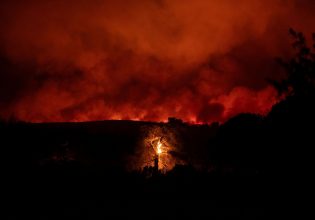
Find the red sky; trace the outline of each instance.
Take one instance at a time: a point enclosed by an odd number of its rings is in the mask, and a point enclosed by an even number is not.
[[[288,57],[290,53],[290,40],[287,30],[292,27],[308,34],[315,29],[315,2],[311,0],[214,0],[210,1],[166,0],[82,0],[56,1],[32,0],[28,1],[6,0],[0,2],[0,118],[7,119],[13,116],[20,120],[37,122],[60,121],[82,121],[112,119],[129,119],[163,121],[171,116],[181,118],[185,121],[201,122],[224,121],[239,112],[266,113],[277,100],[276,91],[266,83],[266,78],[279,78],[282,74],[281,69],[275,62],[275,57]]]

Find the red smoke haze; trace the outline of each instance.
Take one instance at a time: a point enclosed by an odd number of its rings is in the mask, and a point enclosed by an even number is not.
[[[171,116],[181,118],[185,121],[202,122],[223,121],[241,112],[266,113],[277,100],[276,93],[266,82],[266,78],[278,78],[282,76],[282,72],[273,59],[278,56],[287,57],[290,53],[290,40],[287,31],[291,26],[308,34],[314,26],[315,17],[314,13],[315,5],[312,0],[238,0],[189,1],[177,0],[168,1],[158,0],[136,0],[132,1],[114,0],[102,1],[98,0],[40,1],[8,1],[0,2],[0,69],[0,117],[6,119],[13,116],[20,120],[37,122],[50,121],[80,121],[114,119],[129,119],[163,121]]]

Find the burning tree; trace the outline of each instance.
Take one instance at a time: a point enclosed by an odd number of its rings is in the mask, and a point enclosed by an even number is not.
[[[168,152],[168,150],[172,147],[168,146],[168,145],[167,141],[162,141],[165,140],[163,137],[156,136],[158,137],[155,137],[150,140],[148,140],[150,143],[150,145],[154,151],[155,154],[153,155],[154,159],[154,166],[155,170],[159,170],[167,168],[167,165],[164,160],[165,159],[164,156],[166,156]]]
[[[176,163],[183,163],[173,156],[172,152],[179,151],[180,149],[179,139],[175,129],[170,127],[165,124],[159,125],[151,125],[142,127],[142,136],[140,140],[136,155],[133,158],[131,168],[136,169],[150,168],[156,172],[165,172],[173,168]]]

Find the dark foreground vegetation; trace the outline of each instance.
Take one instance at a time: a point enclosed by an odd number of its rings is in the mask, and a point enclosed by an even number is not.
[[[47,219],[50,217],[54,219],[64,217],[78,217],[86,219],[103,219],[109,216],[146,217],[180,215],[194,219],[205,215],[219,219],[254,219],[285,218],[294,213],[301,219],[308,213],[297,208],[300,204],[307,205],[311,187],[314,140],[315,56],[307,46],[303,35],[291,30],[297,54],[292,60],[280,63],[287,69],[288,77],[280,82],[272,82],[281,94],[285,94],[285,98],[273,107],[269,114],[263,117],[251,114],[241,114],[220,125],[216,123],[209,125],[191,125],[172,119],[167,123],[158,123],[123,121],[112,121],[81,123],[66,123],[36,124],[17,122],[4,122],[0,123],[2,160],[4,169],[2,176],[3,201],[6,211],[3,215],[14,218],[18,216]],[[185,162],[164,173],[154,173],[149,169],[129,170],[131,156],[135,155],[137,146],[142,137],[143,127],[160,126],[175,130],[181,141],[181,149],[173,155]]]

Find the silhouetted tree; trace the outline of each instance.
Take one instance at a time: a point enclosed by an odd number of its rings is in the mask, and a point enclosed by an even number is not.
[[[311,49],[307,44],[305,36],[301,32],[297,32],[290,28],[289,32],[294,41],[292,45],[296,51],[295,56],[288,61],[279,60],[281,64],[286,70],[287,76],[283,81],[274,81],[273,84],[278,90],[280,94],[285,92],[286,98],[274,106],[267,117],[266,142],[266,146],[269,152],[270,170],[275,170],[277,172],[299,175],[309,169],[309,164],[312,160],[310,157],[314,140],[313,137],[313,131],[309,128],[313,127],[315,120],[315,105],[314,105],[315,91],[315,32],[312,37],[313,44]]]
[[[312,34],[312,38],[313,44],[311,47],[307,44],[306,38],[302,32],[298,32],[290,28],[289,31],[290,36],[294,39],[292,45],[296,52],[296,54],[293,58],[288,61],[282,59],[278,59],[278,61],[285,69],[287,75],[285,79],[278,81],[271,80],[271,82],[280,94],[285,93],[288,95],[305,96],[314,95],[315,87],[315,33]]]

